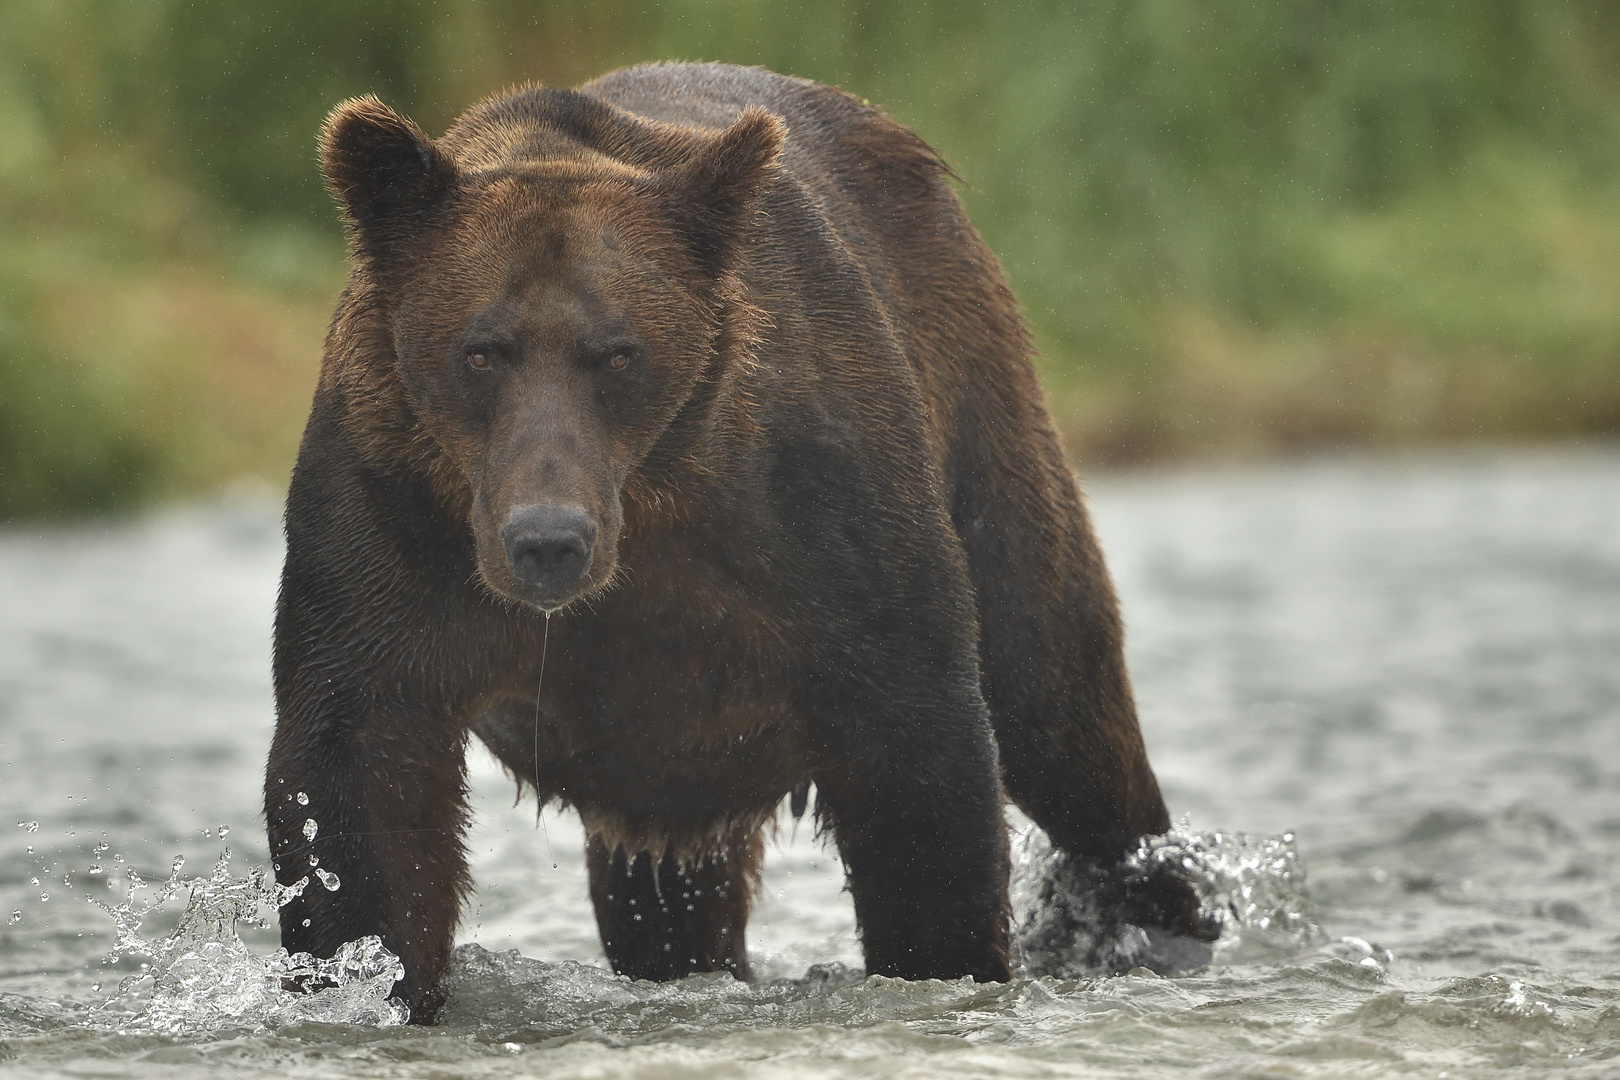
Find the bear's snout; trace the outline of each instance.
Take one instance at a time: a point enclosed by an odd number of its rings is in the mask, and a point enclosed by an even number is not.
[[[500,533],[511,572],[515,578],[533,590],[535,601],[544,609],[559,607],[575,594],[589,567],[597,534],[597,526],[581,507],[566,505],[527,506],[513,511]]]

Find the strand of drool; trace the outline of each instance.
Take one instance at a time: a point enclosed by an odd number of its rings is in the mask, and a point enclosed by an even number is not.
[[[545,826],[543,812],[544,806],[539,797],[538,781],[539,773],[539,733],[541,704],[540,695],[543,685],[549,641],[549,628],[551,613],[546,611],[542,645],[542,655],[536,694],[536,705],[533,729],[534,746],[533,771],[537,800],[537,820],[546,843],[548,856],[552,861],[553,870],[558,867],[549,840],[549,832]]]

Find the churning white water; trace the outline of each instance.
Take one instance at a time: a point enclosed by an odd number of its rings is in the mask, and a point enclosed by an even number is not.
[[[1014,889],[1020,978],[1005,986],[864,978],[836,855],[785,816],[749,937],[759,982],[704,975],[674,985],[630,984],[605,970],[588,906],[577,820],[511,804],[512,784],[475,751],[472,851],[479,890],[466,914],[442,1025],[413,1029],[387,995],[399,962],[370,939],[327,961],[281,953],[272,927],[286,892],[268,879],[258,791],[269,736],[268,635],[280,550],[275,507],[248,498],[139,519],[0,531],[0,984],[0,1076],[553,1076],[684,1075],[898,1076],[1295,1076],[1608,1074],[1620,1068],[1620,519],[1620,452],[1601,448],[1504,456],[1334,461],[1109,477],[1091,484],[1091,500],[1122,597],[1146,738],[1179,828],[1136,858],[1180,865],[1225,927],[1212,963],[1180,977],[1101,976],[1088,964],[1102,954],[1123,967],[1142,945],[1129,928],[1101,931],[1045,837],[1016,821]],[[301,888],[342,888],[331,869],[315,866]]]

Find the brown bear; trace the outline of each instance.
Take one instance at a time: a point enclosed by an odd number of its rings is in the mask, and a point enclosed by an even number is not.
[[[466,889],[464,748],[475,733],[537,797],[577,807],[587,831],[590,892],[613,970],[655,980],[720,969],[748,978],[744,929],[767,829],[784,797],[801,813],[808,786],[845,865],[869,972],[911,978],[1009,979],[1007,798],[1073,857],[1109,869],[1169,821],[1135,719],[1112,588],[1031,363],[1031,339],[995,259],[965,217],[940,157],[916,135],[844,92],[758,69],[661,63],[616,72],[573,90],[528,87],[478,104],[436,141],[371,97],[341,104],[322,134],[322,166],[351,229],[353,268],[327,338],[323,369],[290,489],[273,658],[278,721],[267,772],[267,821],[279,881],[291,885],[318,864],[341,888],[308,887],[280,913],[285,947],[328,955],[345,940],[377,933],[406,968],[397,991],[419,1021],[431,1020]],[[1126,881],[1105,902],[1137,924],[1207,937],[1187,883],[1169,877]]]

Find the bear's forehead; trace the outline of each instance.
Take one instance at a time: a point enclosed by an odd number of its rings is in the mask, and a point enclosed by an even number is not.
[[[587,268],[593,263],[616,267],[625,235],[638,229],[634,204],[602,181],[575,177],[509,175],[480,185],[470,194],[462,226],[452,231],[452,243],[463,256],[493,259],[534,269]]]
[[[615,284],[626,279],[628,269],[609,248],[598,245],[597,256],[576,256],[545,241],[517,244],[514,249],[498,252],[474,250],[429,270],[428,288],[461,309],[473,308],[504,319],[555,321],[589,318],[604,307],[614,307]]]
[[[495,219],[488,232],[480,236],[477,230],[463,230],[449,256],[424,267],[420,305],[433,307],[453,322],[465,319],[473,336],[496,330],[534,339],[571,338],[583,329],[622,322],[628,310],[671,302],[671,283],[656,264],[640,258],[619,242],[614,227],[591,222],[563,221],[542,213]]]

